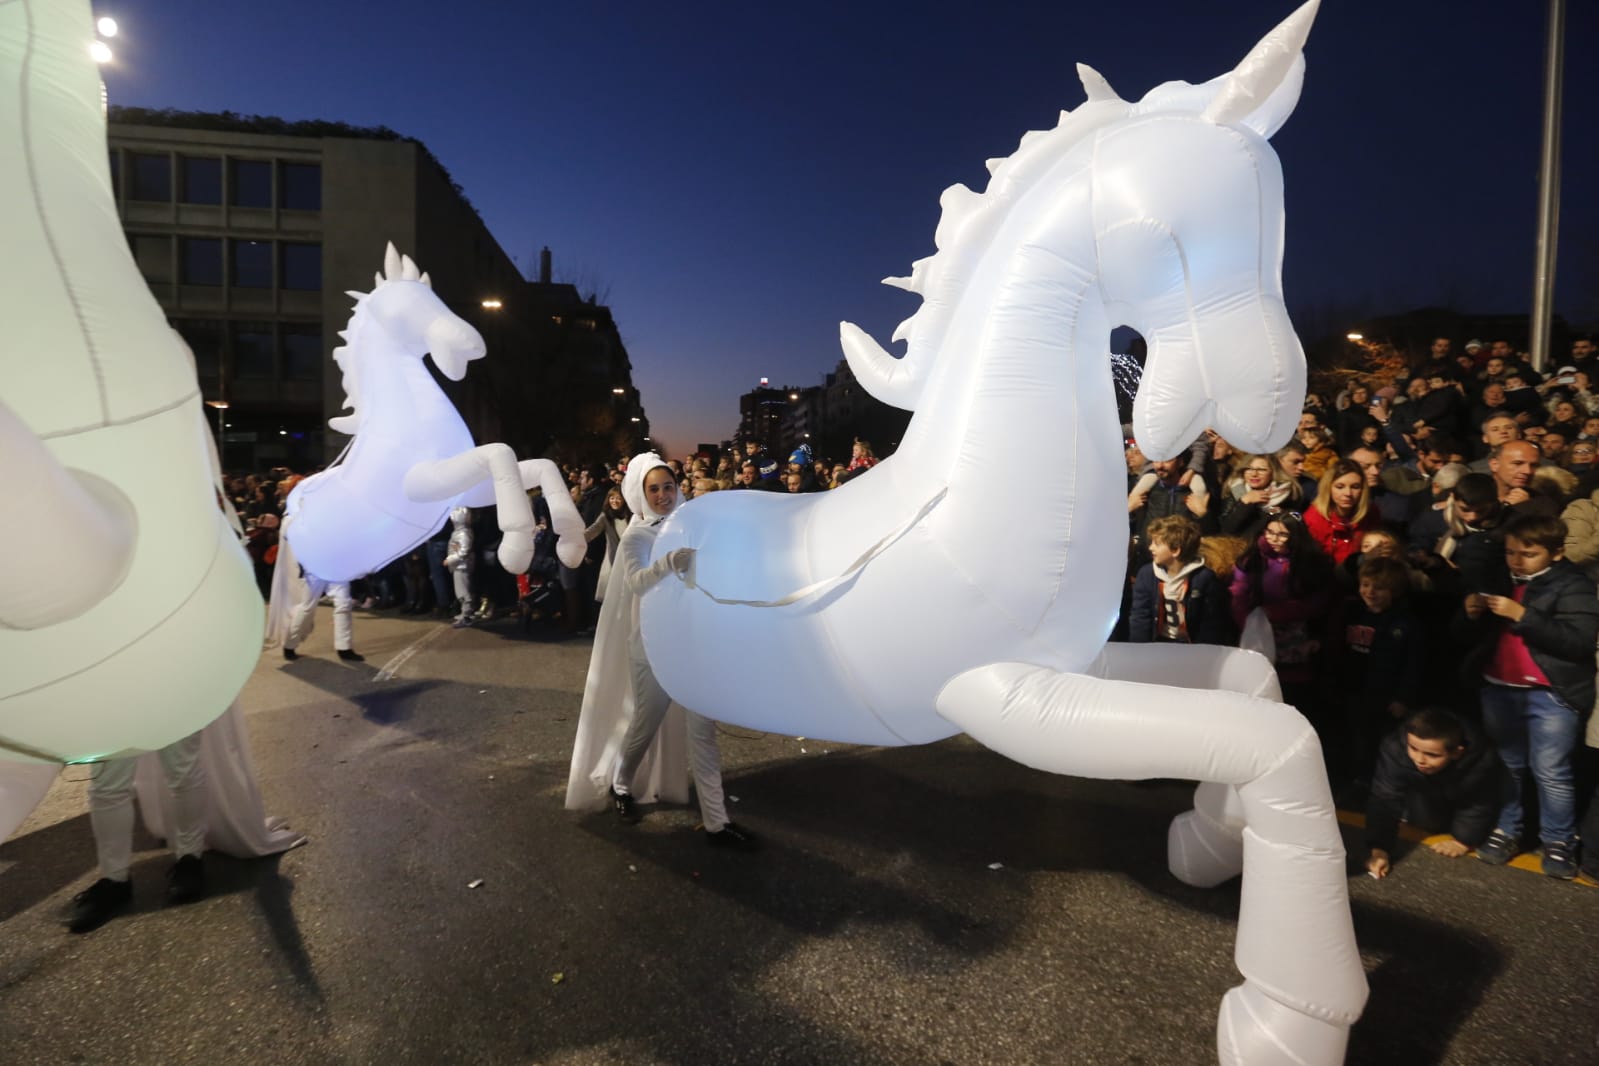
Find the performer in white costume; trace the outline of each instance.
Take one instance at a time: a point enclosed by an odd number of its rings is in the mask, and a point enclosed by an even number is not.
[[[90,819],[96,845],[100,879],[75,898],[68,924],[72,932],[86,932],[97,927],[132,900],[132,885],[129,877],[134,821],[135,778],[141,757],[127,757],[98,762],[92,766],[89,790]],[[194,902],[204,895],[202,855],[205,845],[206,812],[205,769],[200,756],[202,735],[197,732],[156,752],[162,781],[170,792],[173,812],[169,842],[178,860],[168,873],[167,902],[174,904]]]
[[[305,597],[296,603],[283,644],[283,658],[292,661],[298,658],[296,649],[310,634],[314,628],[316,607],[324,595],[331,595],[333,603],[334,646],[341,660],[359,662],[365,659],[353,649],[353,601],[349,582],[325,582],[308,573],[305,576]]]
[[[686,709],[668,719],[671,700],[659,685],[645,655],[638,619],[638,600],[670,573],[687,573],[693,565],[693,549],[678,549],[651,563],[650,558],[660,524],[678,505],[677,485],[669,467],[655,453],[643,453],[629,463],[621,491],[634,516],[621,539],[599,620],[569,780],[567,807],[592,810],[608,798],[623,822],[636,822],[635,789],[641,775],[648,781],[645,794],[671,800],[684,800],[682,738],[686,729],[688,754],[707,839],[713,845],[751,851],[759,845],[752,834],[727,819],[714,722]]]

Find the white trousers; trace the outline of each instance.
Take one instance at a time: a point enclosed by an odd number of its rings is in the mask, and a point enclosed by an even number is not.
[[[470,572],[465,569],[451,570],[453,582],[453,590],[460,603],[460,612],[457,619],[467,619],[473,614],[472,598],[470,584]]]
[[[620,749],[613,777],[613,787],[619,794],[630,794],[630,785],[670,705],[670,698],[660,686],[646,660],[630,655],[634,705],[634,712]],[[725,807],[715,722],[685,709],[690,766],[706,832],[719,832],[729,821]]]
[[[126,757],[93,764],[89,790],[90,817],[101,877],[117,881],[128,880],[134,822],[134,782],[137,757]],[[197,732],[160,750],[157,754],[166,783],[174,798],[174,823],[169,829],[169,843],[178,858],[201,854],[205,845],[205,770],[200,760],[201,734]]]
[[[336,650],[351,650],[353,646],[353,605],[349,583],[325,583],[307,573],[305,577],[308,598],[296,604],[283,645],[288,650],[295,650],[313,630],[317,605],[324,593],[331,593],[333,601],[334,646]]]

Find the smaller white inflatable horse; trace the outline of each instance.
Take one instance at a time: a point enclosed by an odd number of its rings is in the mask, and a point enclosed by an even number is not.
[[[497,555],[510,573],[525,573],[533,554],[534,520],[526,489],[539,485],[550,509],[561,561],[575,567],[585,551],[584,526],[557,466],[547,458],[519,461],[503,442],[476,446],[464,421],[421,362],[426,354],[449,380],[463,379],[469,362],[486,354],[482,337],[434,293],[430,278],[390,244],[371,293],[350,292],[357,305],[333,357],[342,371],[348,413],[329,420],[330,427],[355,438],[338,462],[297,485],[288,499],[285,533],[297,562],[322,581],[343,582],[369,574],[416,547],[439,529],[453,506],[495,506],[503,536]]]

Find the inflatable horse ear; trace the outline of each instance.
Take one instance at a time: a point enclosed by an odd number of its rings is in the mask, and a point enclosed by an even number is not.
[[[1305,69],[1303,49],[1321,0],[1309,0],[1258,43],[1235,69],[1213,82],[1220,90],[1203,113],[1205,118],[1218,124],[1246,126],[1268,139],[1280,129],[1297,104],[1303,84]]]

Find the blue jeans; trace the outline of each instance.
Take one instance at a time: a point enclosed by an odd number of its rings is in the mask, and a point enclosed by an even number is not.
[[[1540,813],[1540,837],[1544,843],[1569,842],[1576,837],[1573,759],[1579,731],[1579,715],[1545,688],[1525,689],[1486,684],[1481,695],[1484,727],[1516,785],[1499,816],[1498,829],[1518,839],[1525,821],[1520,792],[1529,764],[1536,784]]]

